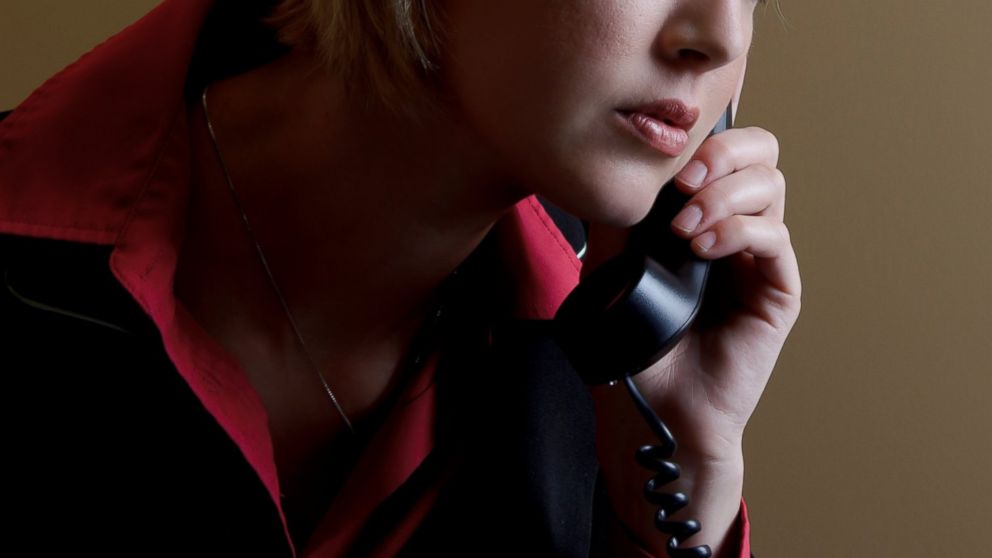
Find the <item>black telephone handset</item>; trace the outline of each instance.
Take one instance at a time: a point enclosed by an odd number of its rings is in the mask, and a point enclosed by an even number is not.
[[[678,467],[669,460],[677,449],[674,437],[636,389],[631,377],[653,365],[668,353],[689,329],[701,307],[711,263],[693,254],[688,242],[671,232],[670,223],[689,199],[670,182],[663,187],[647,216],[632,228],[629,244],[624,252],[599,266],[572,291],[559,308],[554,318],[555,338],[573,367],[588,385],[597,385],[624,381],[639,410],[662,441],[662,445],[641,447],[635,457],[642,464],[658,473],[645,485],[645,498],[660,507],[655,523],[659,530],[672,535],[668,543],[668,554],[673,557],[711,557],[711,549],[706,545],[679,549],[680,544],[699,530],[698,521],[670,521],[670,516],[688,503],[687,495],[659,493],[654,489],[679,477]],[[732,110],[730,105],[710,134],[715,134],[732,127]]]

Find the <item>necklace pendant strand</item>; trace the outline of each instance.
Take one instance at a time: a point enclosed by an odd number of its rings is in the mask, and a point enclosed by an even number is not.
[[[231,177],[217,141],[207,107],[207,88],[205,86],[201,98],[206,123],[214,149],[233,199],[241,215],[242,221],[253,244],[270,283],[277,296],[304,354],[309,364],[319,379],[324,389],[335,408],[341,416],[352,435],[359,436],[324,376],[320,371],[309,351],[294,317],[275,279],[262,249],[249,223],[246,213],[234,187]],[[459,275],[460,265],[449,276],[443,284],[436,308],[429,317],[426,325],[414,342],[420,346],[413,351],[413,356],[408,366],[412,368],[423,365],[437,332],[446,294],[452,287],[451,283]]]
[[[274,278],[267,261],[250,225],[247,217],[233,184],[214,132],[207,108],[207,88],[205,87],[201,98],[207,127],[216,153],[224,174],[229,189],[241,215],[245,227],[251,239],[268,278],[285,312],[297,339],[311,367],[317,375],[323,387],[335,408],[341,416],[352,435],[357,435],[356,431],[325,378],[314,361],[308,349],[285,299]]]

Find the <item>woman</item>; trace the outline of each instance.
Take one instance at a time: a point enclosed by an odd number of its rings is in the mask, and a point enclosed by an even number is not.
[[[753,127],[705,137],[729,103],[736,105],[743,79],[756,0],[515,2],[285,0],[268,19],[285,46],[266,43],[238,3],[170,0],[47,82],[2,123],[0,167],[8,294],[5,339],[47,377],[92,349],[96,369],[124,371],[99,388],[70,375],[53,383],[18,373],[17,393],[56,398],[58,414],[16,433],[19,475],[57,485],[43,494],[16,491],[14,501],[30,509],[20,530],[39,531],[46,505],[110,498],[116,507],[141,511],[115,515],[116,535],[152,550],[261,555],[448,555],[474,542],[477,554],[524,547],[518,536],[538,537],[529,550],[567,555],[664,555],[667,538],[656,531],[640,489],[645,473],[631,458],[633,448],[654,438],[619,387],[597,386],[580,394],[551,372],[551,359],[528,354],[551,397],[533,399],[530,386],[507,398],[492,342],[498,319],[548,320],[574,283],[622,249],[630,226],[642,220],[662,185],[672,178],[693,200],[672,225],[704,259],[724,258],[728,295],[719,321],[694,328],[671,354],[636,380],[677,435],[683,477],[671,487],[689,493],[690,505],[679,514],[699,520],[703,529],[687,544],[711,546],[716,556],[748,555],[741,444],[743,431],[800,309],[800,280],[784,217],[784,188],[774,135]],[[43,476],[55,454],[37,452],[38,432],[61,432],[70,446],[85,436],[64,434],[68,417],[87,423],[89,433],[125,423],[113,404],[142,417],[142,434],[122,453],[110,439],[86,443],[97,464],[69,479]],[[55,278],[60,260],[74,270],[89,269],[107,296],[42,300],[68,285],[30,293],[32,268]],[[581,262],[534,194],[589,224],[588,250]],[[137,359],[158,355],[162,375],[114,396]],[[108,536],[76,509],[73,544],[100,543]],[[138,350],[109,335],[114,328],[155,342]],[[469,359],[437,370],[439,357],[461,352]],[[463,385],[471,361],[488,371]],[[517,403],[539,418],[517,423]],[[181,521],[161,510],[182,501]],[[493,426],[456,421],[486,415]],[[484,511],[496,502],[512,507],[512,513]],[[499,466],[478,463],[487,450]],[[96,300],[89,315],[76,305]],[[103,329],[80,331],[83,320]],[[105,463],[129,463],[110,473]]]

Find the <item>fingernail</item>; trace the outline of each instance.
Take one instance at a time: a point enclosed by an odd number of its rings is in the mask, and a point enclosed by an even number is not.
[[[708,170],[705,164],[697,160],[691,160],[678,174],[679,179],[684,183],[690,186],[697,187],[705,180]]]
[[[715,244],[716,236],[714,232],[711,231],[699,236],[695,241],[696,245],[701,251],[706,252]]]
[[[684,208],[673,221],[674,226],[686,232],[691,232],[697,227],[701,220],[702,216],[702,211],[697,205],[693,204]]]

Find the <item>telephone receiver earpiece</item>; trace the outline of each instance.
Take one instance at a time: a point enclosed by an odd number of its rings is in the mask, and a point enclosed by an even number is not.
[[[647,216],[632,228],[629,244],[625,251],[601,265],[583,280],[562,303],[553,320],[554,336],[573,367],[587,384],[596,385],[615,382],[649,368],[668,353],[683,336],[699,313],[711,264],[693,253],[688,242],[671,232],[670,223],[689,199],[670,181],[662,189]],[[732,107],[728,107],[710,135],[731,128]]]

